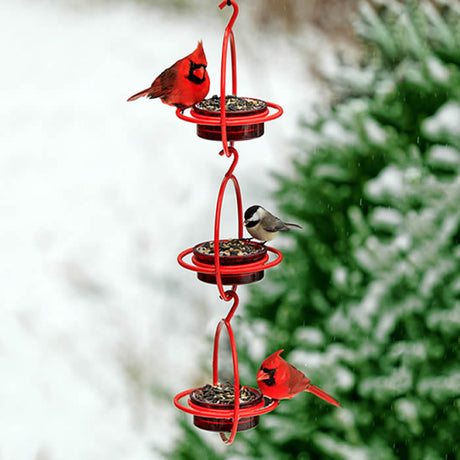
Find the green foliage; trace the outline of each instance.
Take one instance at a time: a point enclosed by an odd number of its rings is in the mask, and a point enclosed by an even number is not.
[[[183,437],[177,443],[173,452],[168,453],[164,453],[165,458],[171,460],[176,460],[180,459],[185,460],[224,460],[225,457],[222,456],[217,453],[203,441],[199,433],[199,430],[182,418],[180,425],[182,429]]]
[[[434,3],[413,1],[402,3],[392,1],[363,4],[356,28],[370,52],[366,67],[341,74],[342,101],[312,124],[303,123],[292,175],[279,178],[277,197],[283,218],[302,224],[305,230],[289,233],[293,244],[284,253],[283,263],[252,289],[251,303],[244,309],[253,334],[238,336],[243,381],[253,382],[261,358],[283,347],[286,358],[305,372],[312,381],[340,401],[344,409],[335,408],[310,395],[299,395],[262,418],[258,429],[239,435],[231,451],[235,458],[306,459],[455,459],[460,423],[460,14],[457,2]],[[251,352],[251,342],[263,339],[266,353],[254,359]],[[356,85],[357,76],[367,84]],[[354,76],[346,86],[346,75]]]
[[[406,6],[390,2],[375,9],[364,3],[358,28],[370,51],[370,63],[362,72],[373,71],[373,81],[358,94],[348,97],[315,123],[303,126],[303,134],[292,177],[279,177],[280,186],[277,197],[284,215],[305,226],[305,231],[291,234],[296,243],[286,253],[282,266],[271,278],[279,289],[265,295],[263,286],[257,286],[247,311],[254,321],[267,323],[266,354],[284,347],[296,363],[310,363],[309,377],[339,399],[345,407],[339,411],[311,398],[300,397],[289,403],[289,417],[268,415],[289,434],[281,451],[290,458],[443,458],[454,458],[460,423],[460,366],[459,362],[460,304],[460,177],[460,70],[458,60],[460,17],[453,7],[438,10],[428,3],[409,2]],[[274,445],[272,458],[277,458],[279,446]]]

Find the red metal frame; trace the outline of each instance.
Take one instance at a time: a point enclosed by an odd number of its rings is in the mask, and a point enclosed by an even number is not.
[[[248,408],[240,408],[240,384],[236,343],[230,322],[239,304],[239,298],[236,292],[237,285],[233,285],[230,290],[224,290],[222,279],[222,274],[241,274],[254,272],[272,267],[280,263],[282,259],[282,253],[275,248],[267,247],[268,251],[275,256],[270,259],[268,253],[261,261],[239,265],[220,266],[219,251],[215,249],[214,254],[214,265],[205,264],[196,260],[195,256],[191,256],[191,264],[183,259],[194,251],[192,247],[180,253],[177,259],[181,266],[190,270],[197,272],[215,275],[217,287],[221,298],[227,302],[233,299],[233,304],[227,316],[218,323],[215,333],[213,351],[213,385],[219,384],[218,375],[219,343],[222,327],[226,327],[230,341],[233,365],[235,398],[233,409],[224,409],[220,410],[204,408],[195,404],[188,398],[188,407],[180,403],[181,399],[187,396],[197,388],[184,391],[176,395],[173,402],[177,408],[190,414],[212,418],[225,418],[232,419],[232,427],[229,437],[220,432],[222,440],[227,444],[232,444],[238,428],[238,422],[241,418],[262,415],[275,409],[280,401],[266,401]],[[233,183],[236,197],[238,218],[238,238],[243,238],[243,210],[240,186],[233,173],[238,162],[239,156],[233,141],[227,142],[227,126],[261,123],[280,117],[283,111],[281,107],[275,104],[267,102],[268,108],[263,112],[256,115],[245,116],[234,118],[226,117],[225,107],[227,58],[229,43],[231,51],[232,71],[232,94],[237,95],[236,55],[234,35],[232,28],[237,18],[239,9],[235,0],[225,0],[218,6],[221,10],[226,6],[233,6],[233,13],[224,32],[222,52],[220,92],[221,106],[220,117],[211,117],[198,114],[191,108],[189,116],[184,114],[180,109],[176,109],[176,115],[184,121],[200,124],[221,125],[222,149],[218,154],[229,157],[233,156],[233,160],[221,183],[217,199],[214,229],[214,248],[219,248],[220,225],[222,205],[225,191],[229,181]]]
[[[243,117],[238,117],[226,118],[226,126],[232,126],[246,124],[255,124],[273,120],[281,116],[283,112],[282,107],[272,102],[265,101],[268,107],[265,111],[255,115],[247,115]],[[190,115],[188,116],[179,109],[176,109],[176,115],[181,119],[188,122],[207,125],[222,125],[221,117],[212,117],[195,112],[192,107],[190,110]],[[268,109],[272,109],[277,110],[272,112]]]
[[[234,418],[234,409],[223,409],[219,410],[213,409],[208,409],[198,406],[189,400],[187,403],[189,407],[182,404],[180,400],[189,395],[192,391],[202,388],[200,386],[195,388],[189,389],[177,394],[174,399],[174,403],[177,408],[187,413],[194,415],[203,416],[211,418]],[[279,405],[279,400],[271,400],[269,404],[263,402],[256,406],[240,409],[239,414],[240,418],[262,415],[272,411]]]
[[[267,251],[275,254],[276,258],[270,261],[268,253],[264,258],[259,261],[251,263],[239,265],[238,266],[232,265],[220,266],[219,269],[220,275],[225,274],[239,274],[250,273],[271,268],[279,264],[282,259],[282,253],[278,250],[271,247],[267,247]],[[192,271],[209,274],[216,274],[216,269],[214,265],[206,264],[197,260],[194,255],[190,258],[192,263],[185,262],[184,258],[193,252],[193,248],[188,248],[179,254],[177,258],[179,264],[183,267]],[[222,297],[223,300],[228,300],[228,297]]]

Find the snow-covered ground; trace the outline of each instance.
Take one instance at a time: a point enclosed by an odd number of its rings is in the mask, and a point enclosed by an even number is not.
[[[156,101],[141,100],[127,104],[125,98],[149,85],[159,72],[194,49],[197,39],[203,39],[208,59],[212,94],[217,93],[223,28],[228,13],[208,7],[193,17],[181,17],[136,5],[87,4],[17,0],[0,6],[0,35],[2,66],[0,92],[0,228],[0,460],[100,460],[111,459],[149,460],[160,458],[159,449],[169,447],[175,434],[175,418],[178,414],[170,399],[161,398],[167,391],[172,395],[195,384],[205,383],[208,376],[199,374],[197,358],[211,352],[206,340],[228,308],[218,297],[216,287],[197,282],[195,275],[177,265],[176,256],[182,250],[211,237],[218,186],[230,161],[218,155],[219,144],[198,139],[194,126],[176,119],[173,109]],[[295,133],[298,117],[321,99],[317,86],[311,83],[305,63],[283,38],[261,36],[237,24],[235,28],[238,58],[239,93],[280,103],[285,108],[285,116],[266,125],[265,137],[238,145],[241,159],[236,173],[243,191],[244,205],[272,203],[268,196],[274,185],[268,171],[288,167],[289,141]],[[233,193],[230,186],[224,214],[222,236],[235,236]],[[322,41],[314,42],[310,44],[326,59],[328,51]]]

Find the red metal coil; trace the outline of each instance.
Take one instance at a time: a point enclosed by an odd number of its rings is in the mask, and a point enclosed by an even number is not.
[[[282,107],[272,102],[265,101],[268,107],[268,108],[262,112],[254,115],[248,115],[236,117],[225,117],[225,126],[231,126],[247,124],[253,124],[262,123],[273,120],[280,117],[283,113]],[[222,125],[222,108],[221,111],[221,117],[203,115],[198,113],[191,108],[183,111],[176,109],[176,115],[181,119],[188,122],[199,124],[216,126],[217,125]],[[189,116],[184,113],[188,110],[190,112]]]
[[[228,140],[227,127],[236,126],[258,124],[278,118],[284,110],[278,105],[267,102],[267,109],[257,114],[234,117],[227,117],[225,107],[227,55],[230,43],[232,70],[232,94],[237,95],[237,82],[235,42],[232,28],[238,14],[238,6],[235,0],[225,0],[218,6],[221,10],[227,5],[233,7],[233,13],[225,29],[223,41],[221,67],[220,96],[221,103],[220,116],[206,116],[198,113],[192,108],[189,115],[185,115],[183,111],[176,109],[176,116],[185,121],[208,126],[220,126],[221,132],[222,149],[219,154],[229,157],[233,156],[233,161],[223,179],[219,190],[216,207],[214,230],[214,264],[208,264],[198,261],[195,256],[191,256],[191,263],[183,260],[193,252],[193,248],[189,248],[181,252],[177,258],[178,262],[182,267],[199,273],[214,275],[216,284],[221,298],[227,302],[233,299],[233,304],[227,316],[218,323],[215,334],[213,352],[213,385],[219,384],[218,373],[219,342],[222,329],[225,325],[230,341],[233,365],[234,383],[234,401],[232,409],[219,409],[202,407],[188,399],[188,407],[179,401],[198,388],[183,391],[175,396],[174,403],[177,408],[195,416],[207,417],[214,420],[219,419],[231,419],[231,430],[228,438],[224,433],[220,433],[223,441],[227,444],[231,444],[235,437],[240,421],[248,417],[256,417],[274,410],[278,405],[280,401],[272,400],[266,400],[251,407],[240,407],[240,387],[237,350],[233,332],[230,322],[239,304],[235,283],[230,290],[224,290],[222,277],[229,274],[239,275],[257,272],[273,267],[282,261],[282,253],[275,248],[267,247],[267,251],[271,253],[272,257],[267,254],[260,261],[237,265],[221,265],[219,252],[221,211],[224,195],[229,181],[233,183],[236,197],[238,218],[238,239],[243,237],[243,212],[241,192],[238,182],[233,173],[238,162],[238,153],[234,146],[234,142]]]
[[[230,135],[232,140],[245,140],[260,137],[264,132],[264,123],[275,119],[281,116],[283,111],[280,106],[273,103],[264,101],[267,104],[268,108],[256,114],[247,115],[229,116],[225,117],[225,128],[222,128],[223,119],[221,109],[221,116],[210,116],[201,114],[197,112],[192,108],[190,109],[190,115],[186,115],[177,108],[176,115],[183,120],[197,124],[197,134],[201,137],[212,140],[220,140],[224,141]],[[230,156],[229,151],[224,149],[225,155]]]
[[[189,389],[178,393],[174,398],[174,403],[177,408],[189,414],[213,418],[233,418],[234,414],[234,410],[230,409],[224,410],[208,409],[195,405],[191,401],[187,401],[188,406],[186,406],[179,401],[188,396],[191,392],[201,388],[199,387]],[[262,415],[270,412],[276,408],[279,404],[279,400],[268,400],[259,405],[248,408],[244,408],[240,410],[240,417],[246,417]]]
[[[221,265],[219,268],[221,274],[241,274],[268,269],[278,265],[282,260],[282,254],[279,250],[267,246],[267,251],[273,253],[276,257],[271,260],[267,254],[262,260],[253,263],[237,265]],[[185,261],[184,258],[193,253],[193,248],[187,248],[178,255],[177,260],[180,265],[185,268],[192,271],[208,274],[216,274],[216,266],[214,265],[207,264],[197,261],[193,255],[191,258],[191,263]]]

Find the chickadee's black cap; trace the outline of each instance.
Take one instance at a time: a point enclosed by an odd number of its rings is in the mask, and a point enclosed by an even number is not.
[[[244,217],[246,220],[252,217],[255,213],[260,207],[260,205],[254,205],[246,209],[245,214],[244,212]]]

